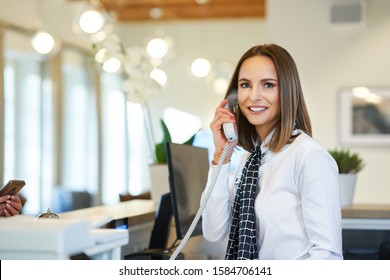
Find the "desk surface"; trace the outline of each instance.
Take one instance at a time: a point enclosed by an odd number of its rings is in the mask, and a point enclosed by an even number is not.
[[[390,204],[353,204],[355,205],[344,207],[343,206],[342,213],[342,217],[345,218],[358,218],[381,219],[390,219]]]
[[[146,223],[152,221],[154,221],[156,208],[155,203],[151,200],[130,200],[132,201],[121,202],[117,204],[111,205],[105,205],[81,209],[76,210],[62,213],[59,213],[60,218],[69,218],[86,219],[90,219],[95,216],[110,216],[113,220],[126,219],[128,220],[128,226],[131,226]]]
[[[113,220],[115,220],[127,218],[129,226],[145,223],[152,221],[154,221],[156,208],[155,203],[151,200],[130,200],[132,201],[123,202],[112,205],[105,205],[87,208],[61,213],[59,214],[60,218],[83,218],[88,219],[94,216],[100,215],[101,216],[111,216]],[[390,204],[355,204],[351,206],[343,207],[342,212],[342,218],[358,218],[379,219],[390,219]]]

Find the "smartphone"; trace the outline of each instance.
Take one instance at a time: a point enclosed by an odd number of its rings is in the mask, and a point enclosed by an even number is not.
[[[10,180],[4,187],[0,189],[0,196],[9,195],[13,195],[18,193],[25,185],[25,181],[21,180]]]

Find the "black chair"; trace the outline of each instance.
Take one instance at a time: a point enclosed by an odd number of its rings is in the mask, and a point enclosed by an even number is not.
[[[386,240],[387,241],[383,241],[380,246],[378,257],[379,260],[390,260],[390,241]]]
[[[86,190],[82,191],[76,191],[69,189],[65,187],[58,187],[54,190],[53,197],[53,202],[50,208],[52,212],[60,213],[80,209],[87,208],[93,206],[93,195]]]

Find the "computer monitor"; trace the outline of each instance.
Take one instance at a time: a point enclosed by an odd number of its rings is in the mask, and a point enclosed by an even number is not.
[[[172,204],[172,208],[176,230],[177,240],[183,239],[191,225],[200,206],[201,195],[205,188],[207,181],[209,165],[208,149],[185,144],[167,143],[166,148],[169,176],[169,181]],[[202,235],[201,219],[194,230],[192,236]]]

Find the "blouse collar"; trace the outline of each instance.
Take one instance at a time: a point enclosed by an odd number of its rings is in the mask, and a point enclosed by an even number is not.
[[[275,132],[275,129],[274,129],[267,135],[266,139],[262,142],[260,146],[262,154],[264,155],[267,154],[275,154],[269,149],[269,145],[268,145],[272,138]],[[300,131],[300,130],[296,125],[292,132],[292,136],[293,136],[297,135]],[[288,144],[282,148],[282,150],[286,148]],[[259,143],[255,144],[258,145]]]

